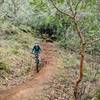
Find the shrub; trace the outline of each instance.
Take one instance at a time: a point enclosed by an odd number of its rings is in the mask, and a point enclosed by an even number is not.
[[[17,49],[13,49],[11,50],[13,54],[18,54],[18,53]]]
[[[97,91],[95,95],[95,99],[93,100],[100,100],[100,89],[98,90]]]
[[[7,71],[8,69],[8,65],[4,62],[0,62],[0,70],[4,70]]]

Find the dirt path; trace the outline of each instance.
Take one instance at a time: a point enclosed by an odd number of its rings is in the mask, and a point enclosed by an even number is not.
[[[43,52],[41,58],[42,56],[42,58],[45,62],[44,66],[41,71],[37,74],[36,74],[34,79],[31,80],[20,85],[21,86],[14,87],[10,89],[4,90],[0,90],[0,100],[44,100],[43,96],[42,92],[43,93],[42,91],[45,84],[47,82],[52,79],[56,72],[57,68],[57,66],[56,68],[58,62],[57,59],[57,54],[56,50],[57,52],[55,45],[51,43],[43,43]]]

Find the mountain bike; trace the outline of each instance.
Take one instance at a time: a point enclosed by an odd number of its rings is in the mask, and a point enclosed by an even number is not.
[[[43,59],[40,59],[39,54],[40,53],[32,53],[30,54],[34,54],[35,62],[36,72],[38,73],[44,65],[44,63]]]
[[[39,63],[40,65],[39,54],[37,53],[36,52],[35,57],[36,68],[37,74],[39,71]]]

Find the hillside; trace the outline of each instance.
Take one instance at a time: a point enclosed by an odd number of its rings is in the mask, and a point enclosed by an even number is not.
[[[31,29],[29,28],[28,27],[23,29],[23,26],[21,26],[17,27],[11,24],[10,26],[9,22],[8,22],[3,23],[0,27],[0,85],[1,83],[0,87],[1,89],[4,88],[11,86],[18,85],[16,84],[21,83],[25,81],[28,77],[27,75],[28,75],[30,71],[34,69],[34,62],[33,57],[31,53],[31,50],[34,43],[34,37],[32,35]]]
[[[0,3],[0,100],[100,100],[100,0],[1,0]],[[36,67],[39,67],[39,71],[37,71]],[[33,48],[34,45],[34,49]]]
[[[42,49],[43,47],[43,52],[41,56],[42,60],[43,60],[44,64],[43,68],[40,70],[39,74],[36,74],[35,67],[34,59],[32,56],[31,51],[35,38],[30,28],[25,29],[23,33],[23,27],[26,27],[24,26],[15,27],[14,25],[10,26],[8,25],[4,27],[3,25],[7,24],[8,23],[4,23],[1,27],[0,35],[0,57],[2,58],[0,61],[0,80],[1,78],[0,85],[1,83],[0,88],[1,88],[0,93],[3,95],[0,95],[1,100],[28,100],[28,99],[33,100],[46,100],[46,98],[52,100],[58,99],[59,100],[64,100],[66,99],[73,100],[73,95],[72,97],[73,91],[74,81],[78,74],[79,56],[78,56],[73,52],[66,51],[66,52],[62,49],[59,48],[58,43],[41,43]],[[99,81],[100,83],[99,76],[99,69],[100,65],[99,58],[94,59],[93,56],[91,59],[91,56],[87,55],[84,68],[84,78],[80,86],[82,85],[82,88],[80,92],[80,96],[86,100],[90,100],[94,98],[95,94],[99,87]],[[84,89],[86,90],[85,95],[84,93]],[[82,100],[84,100],[83,99],[79,99]]]

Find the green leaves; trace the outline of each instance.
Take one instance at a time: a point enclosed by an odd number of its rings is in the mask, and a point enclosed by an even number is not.
[[[61,14],[57,9],[56,10],[53,4],[54,3],[57,8],[63,12],[67,13],[71,15],[71,14],[76,13],[76,17],[77,21],[80,26],[81,30],[84,34],[85,38],[85,40],[90,40],[91,38],[91,36],[100,34],[100,18],[99,20],[100,13],[99,15],[100,10],[98,5],[99,0],[52,0],[52,3],[51,0],[29,0],[32,5],[33,8],[35,13],[37,13],[37,16],[34,15],[34,20],[35,20],[33,24],[37,27],[41,27],[41,26],[46,28],[47,27],[51,27],[55,30],[56,30],[58,40],[62,39],[65,41],[66,41],[65,38],[66,37],[71,35],[63,35],[65,34],[72,33],[73,38],[70,39],[72,39],[70,43],[69,41],[69,45],[75,43],[72,41],[75,41],[74,36],[75,38],[75,27],[73,21],[70,19],[67,18],[69,17],[63,14],[65,13]],[[79,46],[79,41],[76,44],[78,45],[75,47]],[[93,46],[94,50],[93,48],[94,51],[96,46]],[[98,51],[97,49],[99,48],[96,48],[97,52]],[[69,27],[70,25],[70,29]],[[55,26],[57,27],[54,27]]]
[[[29,0],[29,2],[33,7],[35,10],[40,11],[47,11],[48,9],[48,8],[45,1],[43,0]]]
[[[64,3],[65,0],[52,0],[55,1],[57,3],[62,3],[60,4]]]

